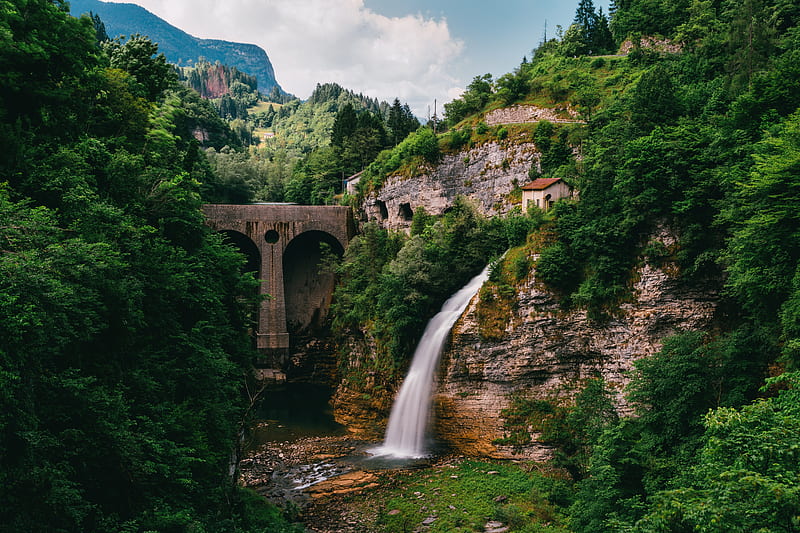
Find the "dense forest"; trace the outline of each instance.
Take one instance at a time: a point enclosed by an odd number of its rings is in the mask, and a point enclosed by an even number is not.
[[[280,102],[266,101],[255,92],[248,92],[239,83],[231,85],[231,89],[239,88],[238,93],[231,91],[212,101],[246,150],[228,148],[207,150],[208,158],[214,172],[222,182],[227,183],[241,201],[284,201],[302,204],[332,204],[343,194],[343,179],[365,169],[382,150],[392,148],[420,126],[407,105],[395,99],[391,105],[346,89],[334,83],[319,84],[307,101],[293,99]]]
[[[221,191],[201,148],[236,145],[233,136],[208,103],[181,84],[154,44],[143,38],[99,44],[91,20],[70,18],[62,1],[18,0],[4,3],[0,17],[0,142],[0,433],[0,531],[290,531],[280,514],[236,486],[237,436],[246,418],[245,376],[254,354],[247,334],[256,280],[240,274],[241,257],[205,228],[198,206]],[[200,129],[206,133],[202,145],[192,134]]]

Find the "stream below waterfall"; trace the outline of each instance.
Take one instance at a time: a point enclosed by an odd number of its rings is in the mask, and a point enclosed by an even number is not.
[[[371,476],[356,474],[360,472],[425,466],[429,461],[389,458],[373,458],[365,451],[376,443],[357,440],[347,436],[346,429],[335,421],[329,402],[332,392],[330,388],[318,385],[295,383],[286,383],[272,386],[265,392],[244,446],[244,456],[240,463],[241,481],[275,503],[302,502],[315,493],[315,485],[334,478],[341,478],[345,484],[357,485]]]
[[[346,433],[345,428],[334,420],[333,412],[329,402],[332,392],[330,388],[323,385],[300,383],[286,383],[272,386],[264,392],[260,404],[255,413],[255,422],[250,435],[251,442],[249,447],[253,448],[268,442],[297,440],[301,438],[342,435]]]
[[[431,398],[440,354],[452,327],[489,275],[489,266],[446,301],[439,313],[430,320],[417,347],[409,370],[394,404],[383,443],[376,447],[374,442],[355,441],[347,436],[345,428],[335,422],[329,402],[332,392],[330,388],[306,384],[286,383],[272,387],[264,395],[246,443],[244,458],[240,461],[241,481],[275,503],[304,502],[318,498],[378,488],[384,472],[429,467],[437,456],[435,440],[428,430],[431,413]]]
[[[301,499],[304,490],[315,484],[348,471],[350,467],[332,460],[352,453],[354,448],[346,444],[346,429],[335,421],[329,402],[332,392],[329,386],[301,383],[283,383],[270,386],[263,394],[260,404],[254,414],[255,418],[244,443],[244,457],[240,464],[242,482],[277,503]]]

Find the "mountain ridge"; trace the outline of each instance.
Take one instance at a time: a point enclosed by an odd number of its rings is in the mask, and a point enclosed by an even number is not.
[[[276,88],[281,94],[285,94],[276,79],[273,67],[266,51],[257,45],[248,43],[239,43],[223,40],[198,38],[170,24],[141,6],[128,3],[111,3],[98,0],[71,0],[70,5],[70,13],[76,17],[92,12],[101,18],[111,39],[121,35],[128,36],[136,33],[147,36],[159,46],[159,51],[163,53],[169,62],[181,66],[192,66],[201,56],[212,63],[219,62],[256,77],[259,91],[268,95]]]

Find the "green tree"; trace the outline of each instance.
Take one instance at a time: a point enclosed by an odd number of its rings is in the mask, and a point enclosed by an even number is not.
[[[491,73],[480,76],[476,76],[468,86],[461,98],[456,98],[452,102],[444,104],[445,112],[448,125],[452,127],[471,114],[480,112],[485,107],[493,93],[493,85]]]
[[[108,35],[106,31],[105,25],[98,15],[90,11],[89,13],[89,17],[92,21],[94,28],[95,28],[96,38],[98,44],[110,40]]]
[[[800,526],[800,487],[798,483],[800,459],[800,403],[797,396],[797,374],[788,374],[783,379],[793,384],[792,390],[782,392],[778,398],[763,399],[739,409],[723,408],[709,412],[704,419],[705,433],[697,464],[689,471],[685,486],[658,494],[655,508],[637,525],[637,531],[691,531],[710,532],[733,531],[794,531]]]
[[[524,69],[518,68],[511,73],[507,73],[496,80],[497,94],[506,104],[511,104],[523,98],[529,91],[529,84]]]
[[[354,108],[351,103],[347,103],[337,111],[335,118],[331,135],[331,143],[334,147],[341,148],[346,138],[350,137],[355,131],[358,125],[358,119]]]
[[[596,11],[592,0],[580,0],[575,15],[573,23],[566,31],[561,45],[564,55],[571,56],[602,53],[611,49],[614,43],[609,29],[607,17],[602,13],[602,8]]]
[[[656,65],[644,73],[632,92],[632,98],[630,106],[631,112],[631,120],[634,125],[646,131],[656,124],[668,123],[680,114],[680,104],[677,98],[672,76],[668,69],[662,65]]]
[[[775,17],[774,9],[770,9],[765,0],[745,0],[742,2],[728,3],[726,15],[732,18],[728,35],[729,53],[730,58],[728,67],[732,74],[732,81],[735,86],[749,86],[755,73],[763,67],[770,56],[775,43],[776,34],[775,25],[778,21]]]
[[[386,125],[390,133],[389,142],[392,146],[396,146],[412,132],[417,130],[420,126],[419,122],[413,115],[407,104],[401,105],[399,99],[395,98],[394,102],[390,108]]]
[[[164,55],[158,53],[158,46],[146,37],[137,34],[132,36],[125,42],[120,38],[102,43],[103,49],[108,56],[111,68],[118,68],[127,72],[133,76],[140,85],[141,95],[152,102],[168,88],[175,85],[177,81],[177,77],[172,67],[167,63]]]
[[[737,214],[738,223],[727,252],[729,278],[728,285],[749,312],[763,320],[774,316],[794,290],[793,283],[800,259],[800,249],[795,238],[800,228],[800,218],[793,207],[800,197],[800,184],[798,180],[800,165],[800,113],[795,113],[785,123],[776,134],[768,137],[761,143],[755,166],[739,187],[740,208]]]

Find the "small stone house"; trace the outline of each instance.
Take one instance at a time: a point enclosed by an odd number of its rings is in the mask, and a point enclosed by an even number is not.
[[[529,207],[534,206],[544,210],[551,208],[556,201],[563,198],[568,198],[572,196],[572,189],[560,178],[539,178],[521,187],[522,193],[522,204],[523,210],[527,210]]]
[[[354,195],[357,193],[357,186],[364,171],[362,171],[344,179],[344,190],[347,194]]]

